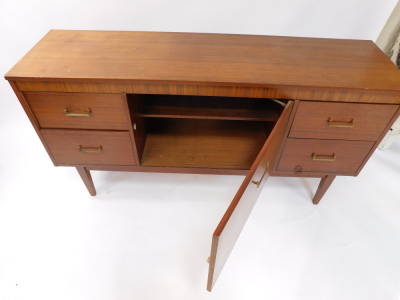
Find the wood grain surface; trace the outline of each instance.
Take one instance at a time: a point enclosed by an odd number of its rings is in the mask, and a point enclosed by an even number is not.
[[[253,121],[261,121],[276,122],[279,118],[281,106],[270,99],[261,99],[233,97],[210,97],[188,96],[166,95],[146,95],[139,105],[139,115],[146,117],[154,117],[202,119],[248,120]]]
[[[243,169],[249,170],[262,147],[267,137],[263,123],[259,122],[215,120],[167,119],[148,119],[146,142],[141,162],[141,166],[184,167],[211,168]]]
[[[91,129],[128,130],[130,126],[130,122],[126,113],[126,100],[123,94],[109,94],[87,93],[66,93],[44,92],[24,92],[24,96],[33,112],[41,128],[68,128]],[[66,116],[65,109],[72,113],[85,113],[89,110],[90,116],[79,117],[73,116]]]
[[[92,196],[96,193],[89,170],[195,173],[202,174],[248,174],[213,234],[209,269],[208,290],[212,289],[269,175],[320,177],[321,181],[314,200],[316,205],[337,175],[357,175],[400,112],[400,73],[396,66],[370,41],[224,34],[94,31],[52,30],[5,75],[17,96],[55,165],[75,166]],[[260,98],[292,99],[278,120],[276,111],[260,107]],[[70,119],[63,114],[66,108],[72,111],[92,110],[92,118],[79,117]],[[328,127],[328,119],[340,124],[355,123],[352,128]],[[335,157],[335,161],[313,160],[312,154],[322,159]],[[194,98],[187,96],[206,96],[210,98]],[[293,126],[287,139],[293,119]]]
[[[290,102],[283,112],[280,118],[271,133],[253,164],[251,168],[213,234],[207,288],[210,292],[211,291],[227,260],[247,220],[269,175],[270,169],[273,166],[278,154],[280,146],[284,140],[293,106],[293,102]]]
[[[286,142],[277,170],[280,171],[295,171],[297,168],[303,172],[321,172],[354,175],[368,154],[375,144],[375,142],[365,141],[324,140],[320,139],[297,139],[289,138]],[[317,159],[328,159],[326,160],[313,160],[312,154],[315,154]],[[329,161],[334,156],[336,157],[335,161]]]
[[[222,83],[239,85],[284,86],[336,88],[344,89],[399,90],[400,75],[397,69],[372,41],[308,38],[223,34],[178,33],[91,31],[52,30],[5,75],[8,80],[27,79],[31,80],[94,81],[130,81],[141,82],[190,83],[215,84]]]
[[[91,164],[108,165],[136,165],[131,142],[129,132],[72,130],[66,130],[44,129],[41,132],[55,160],[58,165],[87,165]],[[101,147],[102,149],[100,153],[86,153],[79,150],[80,147],[97,149]]]
[[[394,104],[400,104],[400,92],[391,90],[382,90],[342,89],[327,87],[280,86],[269,87],[269,86],[246,85],[215,83],[210,82],[202,84],[192,84],[159,82],[144,83],[136,81],[112,81],[112,84],[107,82],[71,81],[64,81],[61,79],[57,79],[41,81],[32,78],[27,81],[17,81],[16,84],[21,91],[45,91],[68,92],[82,92],[115,93],[152,94],[215,96],[234,97],[267,98],[308,100],[343,102],[381,103]]]
[[[301,101],[294,120],[289,136],[296,138],[311,138],[328,139],[357,140],[376,141],[379,137],[398,109],[398,105],[384,105],[366,104],[344,103],[333,103],[306,101]],[[350,126],[344,127],[329,126],[329,118],[332,122],[331,125]]]

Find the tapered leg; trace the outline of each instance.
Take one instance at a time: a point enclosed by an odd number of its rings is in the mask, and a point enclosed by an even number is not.
[[[336,176],[334,175],[327,175],[326,177],[322,178],[313,199],[313,204],[318,204],[325,193],[329,187],[332,183]]]
[[[96,194],[96,192],[91,175],[89,171],[83,167],[76,167],[76,168],[84,183],[91,196],[95,196]]]

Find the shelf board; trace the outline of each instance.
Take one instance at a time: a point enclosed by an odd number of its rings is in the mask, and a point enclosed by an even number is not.
[[[146,95],[139,105],[138,116],[145,117],[172,118],[207,119],[236,120],[263,121],[274,122],[278,120],[280,113],[280,106],[274,102],[268,99],[240,98],[214,97],[185,96],[165,95]]]
[[[261,121],[265,121],[276,122],[279,117],[279,113],[275,110],[271,111],[258,111],[246,109],[232,109],[210,108],[199,108],[183,107],[161,106],[144,106],[138,116],[147,117],[179,118],[204,119],[238,120]]]
[[[148,119],[148,132],[144,151],[141,162],[141,166],[176,167],[199,168],[213,168],[246,170],[250,168],[266,140],[267,135],[263,123],[259,122],[228,121],[220,120],[176,119],[168,119],[158,118],[156,119]]]

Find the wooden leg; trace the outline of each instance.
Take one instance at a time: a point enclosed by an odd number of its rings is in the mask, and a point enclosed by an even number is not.
[[[89,171],[83,167],[76,167],[77,170],[83,181],[91,196],[95,196],[96,194],[96,192],[91,175]]]
[[[329,187],[332,183],[336,176],[334,175],[327,175],[326,177],[322,178],[313,199],[313,204],[318,204],[325,193]]]

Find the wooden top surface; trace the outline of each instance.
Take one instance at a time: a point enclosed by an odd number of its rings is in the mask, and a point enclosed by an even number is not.
[[[52,30],[5,75],[8,80],[25,80],[102,81],[158,82],[186,84],[213,84],[251,86],[297,86],[323,88],[367,89],[380,90],[400,90],[400,74],[398,69],[379,49],[372,41],[264,36],[221,34],[136,32],[88,31]]]

